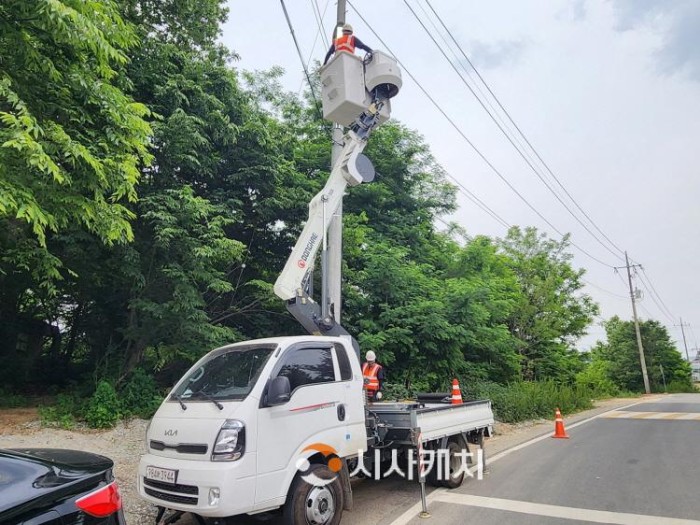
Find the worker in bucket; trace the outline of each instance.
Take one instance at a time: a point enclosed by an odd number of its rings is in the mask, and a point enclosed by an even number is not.
[[[334,39],[328,51],[324,61],[324,65],[326,64],[334,53],[343,52],[354,54],[356,47],[370,54],[374,51],[366,45],[358,38],[353,35],[353,29],[351,25],[346,23],[342,27],[338,27],[336,31],[337,35]]]
[[[362,366],[362,371],[365,385],[368,395],[368,399],[371,401],[377,401],[382,399],[382,391],[384,380],[384,371],[382,366],[376,362],[376,354],[371,350],[366,353],[366,361]]]

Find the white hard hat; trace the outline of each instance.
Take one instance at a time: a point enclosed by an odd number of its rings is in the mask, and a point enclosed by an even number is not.
[[[370,350],[366,354],[366,360],[371,362],[376,361],[376,356],[374,352]]]
[[[342,28],[344,31],[348,31],[353,32],[353,28],[351,24],[347,23],[345,23]]]

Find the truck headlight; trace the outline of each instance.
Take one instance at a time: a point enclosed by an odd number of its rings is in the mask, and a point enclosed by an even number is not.
[[[231,419],[227,419],[222,426],[217,436],[211,458],[212,461],[234,461],[240,458],[244,454],[245,448],[245,427],[242,421]]]

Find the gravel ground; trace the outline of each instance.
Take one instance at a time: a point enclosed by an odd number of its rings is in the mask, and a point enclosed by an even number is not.
[[[148,421],[142,420],[133,420],[121,423],[111,430],[103,431],[80,429],[73,431],[42,427],[37,419],[26,421],[30,417],[23,417],[23,422],[14,421],[12,410],[0,411],[0,448],[33,447],[76,449],[96,453],[110,458],[115,462],[114,473],[122,494],[126,520],[128,525],[153,524],[155,519],[155,508],[140,499],[137,492],[136,483],[139,458],[145,451],[145,432]]]
[[[139,458],[145,451],[145,435],[147,420],[134,420],[120,423],[112,430],[102,431],[79,428],[71,431],[42,427],[35,409],[8,409],[0,411],[0,448],[27,447],[66,448],[92,452],[110,457],[115,463],[115,473],[123,498],[125,513],[128,525],[153,525],[155,518],[155,508],[138,497],[136,485]],[[495,423],[496,436],[488,440],[486,449],[489,456],[552,430],[552,421],[538,420],[515,424]],[[611,399],[597,402],[595,408],[570,417],[564,416],[568,424],[641,399]],[[186,525],[195,524],[194,520],[186,519],[179,522],[178,525]],[[362,521],[366,521],[363,517],[357,516]]]

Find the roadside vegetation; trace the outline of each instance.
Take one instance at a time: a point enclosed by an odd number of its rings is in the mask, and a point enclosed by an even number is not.
[[[77,0],[7,0],[0,5],[0,231],[0,377],[2,406],[20,405],[33,396],[52,396],[40,411],[43,421],[68,428],[80,421],[102,429],[125,417],[150,417],[167,390],[193,362],[215,346],[252,338],[300,333],[300,329],[271,290],[306,217],[309,200],[324,185],[330,162],[330,124],[320,119],[313,99],[283,92],[278,81],[282,71],[247,73],[236,67],[236,55],[216,42],[227,13],[224,0],[165,2],[114,0],[87,3]],[[470,397],[490,397],[501,421],[550,416],[556,406],[567,412],[588,408],[592,399],[640,391],[641,379],[631,323],[613,317],[606,324],[607,340],[585,354],[575,348],[599,311],[595,301],[583,291],[585,269],[572,267],[569,238],[553,239],[529,226],[512,227],[502,239],[484,236],[453,224],[441,231],[434,224],[456,209],[456,193],[419,134],[393,121],[378,128],[365,151],[377,167],[377,181],[351,189],[345,201],[343,322],[365,351],[374,349],[396,392],[445,391],[456,376]],[[690,372],[663,326],[650,319],[641,326],[654,391],[690,391]]]

